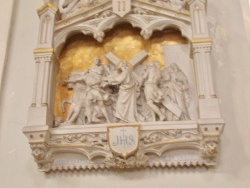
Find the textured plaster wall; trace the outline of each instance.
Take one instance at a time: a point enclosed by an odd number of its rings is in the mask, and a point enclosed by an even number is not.
[[[0,111],[0,188],[12,188],[16,187],[23,188],[41,188],[72,187],[76,188],[88,187],[93,188],[106,187],[113,188],[141,187],[145,188],[154,187],[173,187],[177,188],[190,187],[196,188],[200,187],[207,188],[213,187],[218,188],[222,187],[233,188],[237,187],[242,188],[250,188],[250,182],[250,97],[250,55],[248,46],[247,23],[246,21],[249,20],[248,7],[242,6],[248,4],[247,0],[229,0],[208,0],[208,10],[210,31],[214,41],[213,56],[212,54],[214,75],[216,82],[217,93],[221,100],[222,114],[226,121],[226,125],[222,140],[218,167],[213,169],[152,169],[128,172],[111,172],[107,171],[91,172],[79,172],[57,173],[46,174],[38,172],[36,166],[30,153],[31,151],[25,137],[22,133],[22,129],[25,125],[27,120],[28,110],[32,97],[32,90],[35,66],[32,52],[36,45],[36,41],[38,28],[38,17],[35,11],[37,7],[41,6],[42,1],[34,0],[16,0],[14,6],[14,11],[9,50],[5,68],[0,70],[5,72],[3,80]],[[7,14],[10,12],[5,8],[1,7],[1,11]],[[1,20],[0,27],[6,26]],[[0,0],[0,4],[5,0]],[[5,56],[5,52],[1,54]]]
[[[2,81],[4,72],[3,72],[5,65],[5,63],[7,60],[6,56],[7,50],[9,43],[9,35],[10,37],[9,31],[11,27],[12,16],[13,4],[13,0],[10,0],[6,1],[0,0],[0,7],[6,9],[3,11],[2,9],[0,12],[0,25],[1,23],[0,32],[0,91],[1,89]]]

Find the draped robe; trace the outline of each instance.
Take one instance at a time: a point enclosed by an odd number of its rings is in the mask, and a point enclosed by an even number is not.
[[[109,79],[109,83],[112,85],[120,85],[119,89],[118,98],[116,104],[116,110],[115,117],[125,122],[138,122],[137,102],[137,98],[136,83],[133,75],[131,71],[127,69],[121,72],[121,73],[110,78]]]

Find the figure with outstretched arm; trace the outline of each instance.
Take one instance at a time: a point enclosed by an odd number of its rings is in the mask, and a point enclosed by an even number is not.
[[[119,85],[119,89],[118,98],[116,102],[116,108],[115,117],[121,121],[122,122],[138,122],[137,102],[136,83],[131,70],[129,68],[126,62],[122,61],[118,63],[117,68],[118,74],[108,77],[103,80],[107,81],[110,85]]]
[[[101,64],[101,61],[97,56],[94,60],[94,64],[82,78],[85,82],[87,86],[86,93],[86,113],[88,120],[89,123],[99,123],[102,121],[94,115],[94,107],[97,107],[101,112],[107,121],[107,122],[111,122],[104,104],[104,101],[108,99],[108,93],[105,92],[101,87],[103,80],[102,81],[103,72],[103,68]]]
[[[78,78],[73,78],[76,77],[76,73],[71,73],[68,80],[63,81],[63,84],[66,84],[69,89],[73,89],[73,95],[71,101],[70,99],[70,103],[71,105],[65,121],[66,124],[75,124],[80,115],[81,111],[84,107],[84,101],[85,97],[86,85],[83,80]],[[83,123],[85,123],[85,120],[83,120]],[[64,103],[63,104],[64,106]]]

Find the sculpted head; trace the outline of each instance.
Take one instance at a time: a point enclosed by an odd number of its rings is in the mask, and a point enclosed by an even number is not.
[[[148,66],[150,68],[156,67],[155,68],[159,67],[159,62],[157,61],[153,61],[149,63]]]
[[[123,70],[128,70],[129,68],[126,62],[124,61],[120,61],[117,65],[117,71],[120,72],[125,71]]]
[[[170,69],[173,71],[180,71],[180,70],[179,66],[175,63],[173,63],[170,65]]]
[[[94,65],[100,66],[98,65],[101,65],[101,61],[99,57],[95,57],[94,59],[94,63],[93,61]]]

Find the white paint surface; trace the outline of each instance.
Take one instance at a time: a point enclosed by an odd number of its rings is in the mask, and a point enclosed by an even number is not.
[[[10,33],[9,31],[11,26],[11,22],[13,5],[13,0],[7,0],[9,1],[4,0],[0,0],[0,9],[1,7],[0,16],[0,92],[1,90],[2,82],[4,71],[7,53],[8,43],[8,41]]]
[[[129,187],[148,188],[156,187],[163,188],[170,187],[181,188],[185,187],[200,188],[219,188],[223,187],[230,188],[249,188],[250,186],[250,114],[250,82],[250,62],[249,64],[250,57],[247,40],[248,39],[244,21],[247,17],[243,17],[241,4],[239,0],[231,0],[230,3],[226,0],[208,0],[208,9],[210,32],[215,39],[213,49],[213,67],[216,83],[217,93],[221,100],[222,114],[226,121],[226,125],[224,133],[222,137],[221,152],[218,167],[214,169],[160,169],[144,170],[128,172],[112,172],[104,171],[56,173],[46,174],[38,172],[36,165],[30,153],[31,151],[25,137],[22,133],[22,128],[27,124],[28,109],[32,99],[32,90],[35,66],[32,52],[35,47],[36,43],[38,28],[38,17],[35,9],[42,5],[42,1],[26,0],[16,0],[14,17],[7,64],[0,110],[1,114],[0,121],[0,188],[12,188],[16,187],[23,188],[53,188],[58,187],[62,188],[66,187],[83,188],[81,187],[96,188],[104,187],[111,188],[125,188]],[[6,25],[1,23],[1,27]]]

